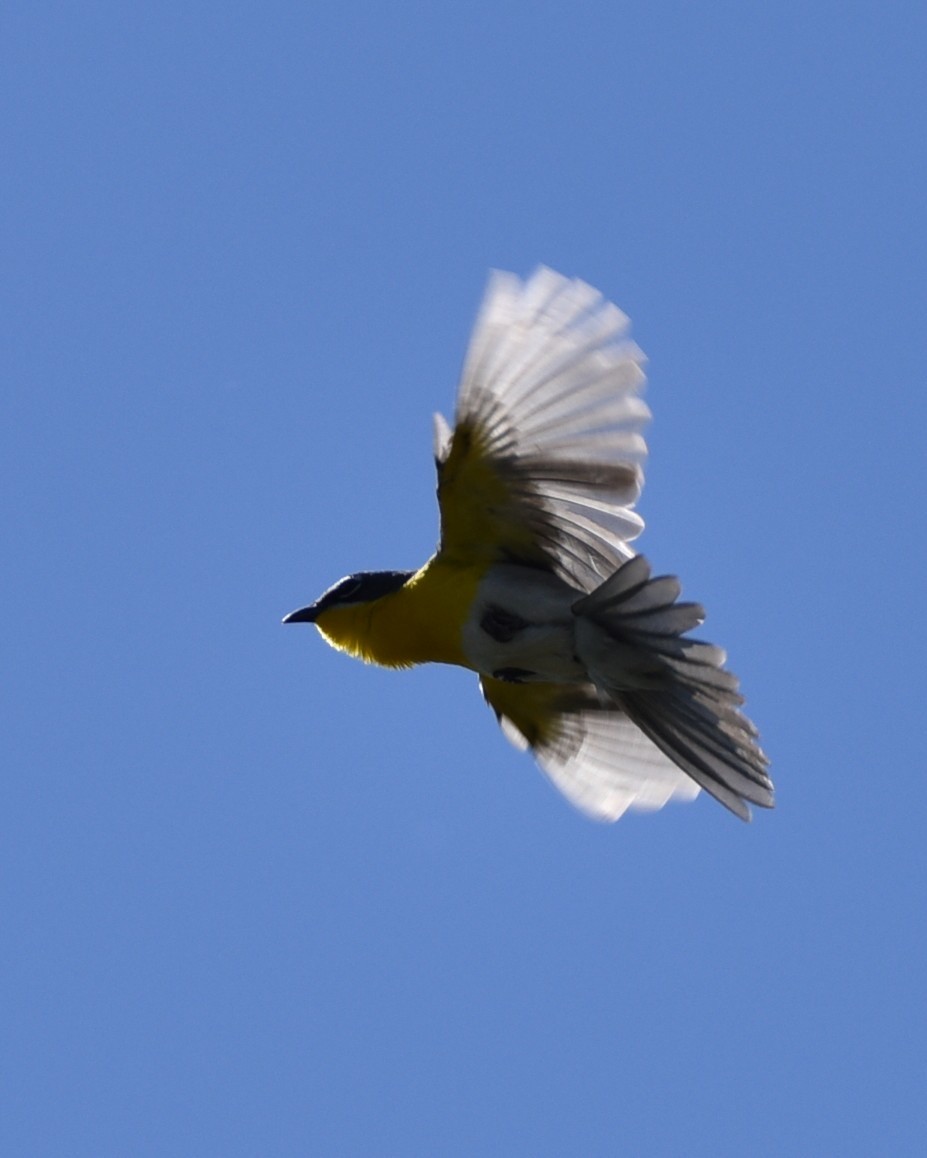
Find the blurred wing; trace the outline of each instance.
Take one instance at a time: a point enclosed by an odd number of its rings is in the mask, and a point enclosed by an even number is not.
[[[530,747],[540,767],[572,804],[594,820],[615,821],[628,809],[653,810],[661,808],[670,798],[690,801],[699,793],[699,786],[654,745],[624,712],[612,705],[600,703],[593,690],[550,684],[513,684],[483,676],[480,686],[508,739],[521,749]]]
[[[474,329],[460,384],[453,433],[440,417],[435,421],[442,553],[471,562],[515,562],[550,567],[569,584],[588,592],[634,553],[627,545],[643,529],[643,521],[632,509],[641,492],[646,445],[640,431],[651,415],[639,395],[644,383],[642,351],[627,338],[628,318],[592,288],[542,267],[524,282],[509,273],[493,273]]]

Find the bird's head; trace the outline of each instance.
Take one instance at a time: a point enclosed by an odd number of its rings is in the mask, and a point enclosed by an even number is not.
[[[380,572],[361,572],[343,578],[329,588],[314,602],[285,616],[282,623],[314,623],[330,644],[356,655],[363,654],[370,609],[379,600],[400,590],[413,575],[413,571],[384,571]]]

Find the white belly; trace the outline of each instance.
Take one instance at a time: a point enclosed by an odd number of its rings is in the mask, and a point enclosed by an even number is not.
[[[483,674],[524,681],[582,682],[588,679],[585,668],[576,655],[576,618],[570,607],[582,594],[549,573],[535,569],[501,564],[491,569],[481,583],[462,636],[464,651],[473,668]]]

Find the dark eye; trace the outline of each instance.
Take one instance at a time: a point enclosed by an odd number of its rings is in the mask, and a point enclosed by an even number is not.
[[[337,589],[337,595],[340,600],[349,601],[360,589],[362,585],[361,580],[352,577],[343,580]]]

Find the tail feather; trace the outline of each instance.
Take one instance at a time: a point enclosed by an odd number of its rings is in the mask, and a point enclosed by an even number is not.
[[[650,575],[649,564],[643,555],[634,555],[620,567],[593,592],[579,600],[574,606],[574,611],[580,615],[588,614],[591,607],[602,608],[621,598],[625,598],[635,593],[648,583]]]
[[[750,720],[737,708],[742,696],[733,701],[731,697],[720,698],[707,691],[688,688],[677,690],[690,692],[689,697],[685,703],[686,712],[695,715],[709,724],[717,727],[731,739],[736,741],[743,737],[744,743],[756,747],[757,730]]]
[[[689,661],[685,656],[681,658],[663,655],[663,662],[675,672],[680,682],[697,688],[708,686],[722,692],[727,693],[739,702],[743,702],[739,692],[739,681],[734,674],[722,668],[704,663]]]
[[[743,701],[736,676],[724,668],[726,653],[714,645],[684,637],[684,633],[703,622],[705,612],[699,604],[679,602],[680,582],[670,575],[651,579],[647,560],[637,554],[599,587],[573,604],[574,613],[593,622],[608,642],[597,650],[597,665],[591,672],[601,692],[622,708],[642,732],[669,758],[703,788],[741,818],[750,819],[748,803],[770,808],[774,805],[773,786],[768,774],[768,759],[757,743],[757,729],[739,709]]]
[[[620,624],[623,633],[644,636],[665,637],[675,639],[684,632],[701,625],[705,618],[704,608],[697,603],[685,602],[678,602],[665,606],[659,606],[637,612],[625,613],[621,607],[610,608],[606,614],[596,616],[606,627],[610,619]]]
[[[741,807],[732,810],[749,819],[748,802],[764,807],[771,807],[774,802],[772,787],[766,775],[758,773],[735,747],[727,748],[703,729],[691,729],[685,724],[685,719],[675,708],[646,697],[645,693],[630,693],[620,698],[629,716],[654,743],[705,790],[730,807],[729,797],[731,793],[739,799]]]
[[[691,710],[683,698],[677,697],[678,702],[674,703],[672,713],[666,712],[669,721],[690,739],[698,742],[720,759],[735,768],[750,780],[764,788],[770,787],[766,770],[768,762],[764,752],[744,733],[723,725],[713,726],[707,715]]]
[[[641,706],[628,703],[625,706],[629,716],[645,735],[679,767],[684,771],[701,787],[736,815],[746,821],[750,821],[750,811],[741,794],[722,777],[708,774],[702,763],[686,746],[669,740],[660,722],[654,720],[650,712]]]
[[[599,615],[613,609],[619,609],[622,615],[630,615],[669,607],[673,605],[681,593],[681,585],[676,577],[667,575],[652,579],[644,579],[619,592],[613,592],[605,598],[599,599],[601,588],[579,602],[584,603],[589,599]],[[635,560],[643,557],[635,555]]]

